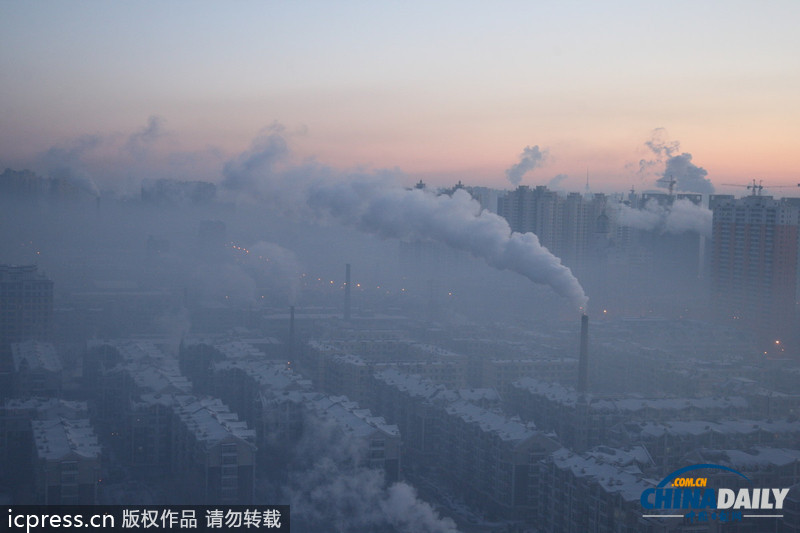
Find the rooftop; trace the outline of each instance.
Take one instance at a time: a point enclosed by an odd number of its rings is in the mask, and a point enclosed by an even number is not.
[[[30,370],[44,370],[50,372],[60,372],[63,368],[62,364],[53,344],[40,341],[31,340],[12,344],[12,352],[15,368],[19,371],[21,366],[26,366]]]
[[[37,455],[41,458],[52,461],[57,461],[77,456],[89,459],[95,459],[100,457],[102,451],[89,419],[68,420],[60,416],[55,418],[44,420],[35,420],[31,422]]]

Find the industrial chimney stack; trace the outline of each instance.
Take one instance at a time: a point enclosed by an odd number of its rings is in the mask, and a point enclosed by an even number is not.
[[[351,265],[346,263],[345,297],[344,308],[344,321],[350,321],[351,317]]]
[[[291,306],[290,309],[289,337],[289,359],[292,360],[294,359],[295,334],[295,306]]]
[[[581,327],[578,376],[578,384],[577,391],[580,395],[584,395],[587,391],[588,387],[588,321],[589,323],[588,315],[583,314],[581,318]]]

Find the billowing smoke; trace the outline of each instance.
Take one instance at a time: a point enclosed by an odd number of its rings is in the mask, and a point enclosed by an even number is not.
[[[138,159],[144,158],[153,145],[157,141],[165,135],[164,128],[164,119],[158,116],[150,116],[146,126],[142,129],[130,135],[124,146],[125,150]]]
[[[263,192],[262,187],[270,185],[270,181],[279,176],[277,165],[289,154],[287,142],[284,136],[284,127],[278,124],[274,124],[261,132],[253,142],[251,148],[225,164],[223,168],[223,187],[232,191],[250,191]],[[264,177],[272,178],[264,181]]]
[[[102,141],[101,136],[88,135],[77,138],[62,146],[53,146],[39,156],[40,164],[42,168],[51,178],[65,181],[74,185],[80,189],[86,191],[95,196],[99,196],[99,189],[85,168],[85,159],[86,154],[98,148]]]
[[[655,159],[641,159],[639,163],[639,173],[643,176],[655,170],[658,177],[654,184],[667,190],[671,181],[675,181],[674,190],[679,191],[709,194],[714,193],[714,187],[710,180],[705,177],[709,174],[704,168],[696,166],[692,161],[692,154],[685,152],[681,153],[680,145],[678,141],[669,140],[665,128],[656,128],[652,133],[650,139],[643,144],[655,155]],[[662,167],[664,171],[656,171]]]
[[[523,176],[528,172],[542,165],[547,155],[547,151],[540,150],[539,145],[532,146],[534,147],[527,146],[520,155],[520,161],[505,171],[506,175],[510,182],[516,186],[520,184]]]
[[[435,194],[421,189],[405,189],[398,184],[399,173],[393,171],[357,176],[344,176],[324,167],[309,164],[301,167],[281,166],[288,150],[281,130],[273,126],[254,142],[252,148],[225,165],[224,183],[229,194],[249,200],[256,199],[286,214],[298,214],[320,220],[331,219],[380,237],[407,240],[433,240],[484,259],[491,266],[516,272],[536,283],[548,285],[577,306],[584,306],[587,299],[582,287],[570,270],[556,257],[541,245],[535,234],[512,233],[506,219],[487,211],[481,211],[480,205],[466,191],[459,189],[452,196]],[[533,150],[541,159],[541,153],[536,146]]]
[[[669,140],[668,135],[665,128],[661,127],[654,129],[651,133],[651,138],[644,143],[653,153],[660,157],[671,157],[675,154],[680,151],[680,145],[678,141]]]
[[[710,194],[714,193],[714,187],[710,180],[706,178],[708,172],[704,169],[695,165],[692,161],[692,155],[688,153],[682,153],[682,154],[670,157],[667,161],[663,179],[658,182],[663,185],[666,180],[675,179],[677,190],[697,193]]]
[[[210,147],[192,151],[181,151],[179,141],[165,129],[166,119],[152,114],[145,124],[131,132],[101,133],[76,137],[62,142],[38,153],[23,165],[48,178],[64,180],[87,192],[97,196],[101,188],[107,193],[122,197],[138,196],[142,180],[173,179],[189,175],[194,180],[210,180],[218,178],[222,164],[228,156],[219,149]]]
[[[688,232],[694,232],[707,237],[711,237],[713,211],[695,204],[687,199],[678,199],[670,206],[661,206],[654,200],[649,200],[643,209],[634,209],[620,203],[617,222],[621,225],[648,231],[655,231],[662,233],[678,234]]]
[[[484,259],[491,267],[517,272],[535,283],[546,284],[577,306],[585,306],[587,298],[581,286],[568,267],[541,245],[537,236],[532,233],[512,233],[506,219],[485,210],[465,190],[457,189],[452,196],[434,194],[421,189],[388,188],[371,182],[357,180],[341,183],[319,183],[311,189],[308,201],[313,208],[328,213],[340,221],[384,238],[393,238],[406,241],[419,240],[433,240]]]
[[[387,487],[382,470],[360,466],[368,451],[363,440],[357,439],[330,423],[307,417],[304,424],[304,435],[296,447],[295,457],[289,466],[288,487],[284,487],[285,496],[291,504],[293,531],[366,532],[378,531],[401,532],[451,533],[458,531],[452,519],[442,517],[427,503],[418,499],[414,488],[400,481]]]

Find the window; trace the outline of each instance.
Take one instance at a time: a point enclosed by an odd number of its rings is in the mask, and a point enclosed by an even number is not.
[[[222,455],[221,461],[222,465],[234,465],[238,464],[237,457],[236,455]]]

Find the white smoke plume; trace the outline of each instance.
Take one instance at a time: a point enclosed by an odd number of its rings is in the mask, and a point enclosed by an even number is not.
[[[54,146],[38,156],[40,167],[52,178],[64,180],[95,196],[99,196],[99,189],[87,170],[84,160],[87,154],[98,148],[102,142],[102,137],[94,135],[88,135],[71,140],[66,145]]]
[[[675,180],[674,190],[679,191],[709,194],[714,193],[714,187],[710,180],[706,178],[708,172],[703,168],[696,165],[692,162],[692,154],[685,152],[681,153],[680,142],[669,139],[666,130],[662,128],[656,128],[651,134],[651,138],[644,143],[656,159],[641,159],[639,163],[639,174],[643,176],[655,170],[658,177],[655,183],[658,187],[669,188],[670,180]],[[656,170],[663,168],[662,172]]]
[[[669,207],[659,205],[655,200],[649,200],[643,209],[634,209],[623,204],[619,205],[618,217],[617,221],[621,225],[648,231],[656,231],[660,233],[678,234],[688,232],[694,232],[707,237],[711,236],[713,214],[711,210],[695,204],[687,199],[678,199]]]
[[[102,188],[104,194],[112,194],[119,197],[134,197],[139,195],[141,182],[145,180],[175,179],[182,176],[191,176],[193,180],[209,180],[218,178],[223,163],[228,157],[221,149],[210,147],[192,151],[181,150],[179,140],[166,127],[166,119],[156,115],[150,115],[145,124],[133,130],[101,133],[79,136],[62,141],[36,154],[20,164],[46,177],[65,180],[98,197]]]
[[[403,240],[431,240],[443,243],[455,249],[469,252],[485,261],[494,268],[517,272],[535,283],[549,285],[557,293],[579,307],[585,306],[587,298],[581,286],[568,267],[541,245],[535,233],[512,233],[506,220],[498,215],[481,209],[479,204],[463,189],[456,190],[452,196],[434,194],[421,189],[387,188],[361,180],[334,184],[319,184],[310,191],[309,204],[316,209],[330,213],[336,219],[383,238],[393,238]]]
[[[568,178],[568,175],[563,173],[555,176],[547,183],[547,187],[551,189],[558,189],[561,183]]]
[[[165,120],[161,117],[153,115],[149,117],[145,127],[129,136],[123,148],[133,156],[138,159],[143,159],[151,148],[157,141],[165,136],[165,132],[164,128]]]
[[[715,189],[710,180],[706,178],[708,173],[704,168],[696,166],[692,161],[692,155],[688,153],[684,153],[670,157],[667,161],[662,180],[656,183],[664,184],[666,181],[668,187],[669,180],[675,179],[677,190],[698,193],[709,194],[713,194]]]
[[[528,172],[542,165],[547,155],[547,150],[540,150],[539,145],[532,146],[527,146],[520,155],[520,161],[506,170],[506,175],[510,182],[516,186],[520,184],[523,176]]]
[[[417,499],[415,489],[402,481],[386,486],[383,470],[359,466],[367,451],[365,441],[352,437],[337,426],[312,416],[305,419],[303,436],[296,447],[295,460],[289,465],[288,484],[283,490],[291,505],[293,531],[329,531],[339,533],[371,532],[376,531],[411,533],[453,533],[458,530],[451,519],[441,517],[428,503]]]
[[[587,298],[579,282],[562,262],[541,245],[535,234],[512,233],[506,219],[487,211],[481,211],[480,205],[464,190],[456,190],[452,196],[435,194],[421,189],[406,189],[400,186],[397,170],[367,175],[341,175],[327,168],[312,164],[296,167],[283,164],[288,151],[282,129],[273,126],[254,142],[250,149],[225,165],[224,185],[228,193],[246,201],[259,201],[285,214],[338,222],[384,238],[437,241],[485,260],[491,267],[517,272],[535,283],[547,285],[577,306],[585,306]]]

